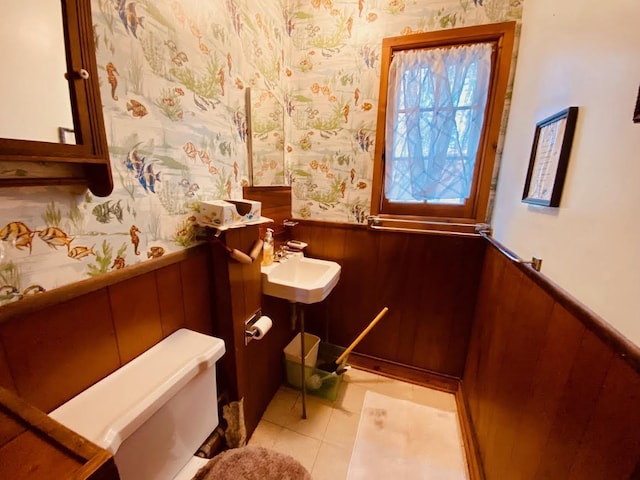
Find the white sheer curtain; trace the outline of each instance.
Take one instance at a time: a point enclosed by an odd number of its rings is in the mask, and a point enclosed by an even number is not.
[[[478,145],[482,129],[491,70],[492,43],[479,43],[456,47],[401,51],[394,54],[390,67],[387,103],[385,160],[386,164],[385,197],[392,202],[429,202],[445,204],[461,204],[469,197]]]

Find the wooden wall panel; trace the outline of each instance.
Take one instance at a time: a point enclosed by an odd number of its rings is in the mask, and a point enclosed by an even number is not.
[[[2,343],[2,339],[0,337],[0,386],[4,387],[13,392],[17,391],[16,390],[8,363],[4,347]]]
[[[308,328],[330,342],[342,346],[348,346],[384,306],[389,306],[389,312],[355,350],[360,353],[442,374],[460,377],[463,370],[485,250],[485,241],[479,237],[456,237],[452,236],[373,231],[361,226],[301,221],[292,231],[292,236],[309,244],[305,255],[337,261],[342,267],[341,279],[334,290],[322,304],[310,306]]]
[[[535,371],[531,377],[531,386],[529,396],[521,405],[520,423],[516,426],[519,435],[528,440],[513,442],[508,467],[515,480],[533,478],[542,461],[549,434],[554,425],[561,399],[573,365],[573,361],[582,342],[584,334],[584,327],[562,307],[556,304],[551,315],[544,346],[541,347],[539,359]]]
[[[291,340],[295,334],[291,329],[288,314],[288,304],[281,303],[279,299],[264,296],[262,303],[263,314],[270,316],[273,322],[273,327],[261,341],[253,340],[245,347],[244,354],[246,358],[245,370],[246,382],[244,387],[245,397],[245,419],[248,430],[252,432],[258,424],[268,404],[284,380],[283,349]],[[271,305],[276,302],[276,306]]]
[[[180,264],[180,269],[183,299],[183,304],[185,320],[185,326],[190,329],[205,334],[212,334],[212,301],[211,288],[212,268],[210,256],[199,256],[189,258]]]
[[[165,337],[185,326],[185,315],[183,302],[184,294],[184,289],[189,290],[189,284],[183,285],[181,274],[181,268],[180,264],[174,264],[155,271],[156,278],[162,334]]]
[[[121,363],[125,364],[157,343],[163,338],[162,325],[160,319],[160,307],[155,272],[151,272],[132,279],[125,283],[116,284],[109,287],[109,293],[114,323],[117,335]]]
[[[618,478],[629,478],[629,472],[632,472],[639,458],[637,454],[640,450],[640,437],[638,430],[640,423],[640,375],[623,359],[615,357],[612,362],[586,428],[582,436],[580,448],[571,466],[567,480],[579,480],[589,478],[601,479]]]
[[[503,405],[523,405],[531,394],[531,376],[535,370],[546,335],[553,302],[549,296],[528,285],[522,279],[518,284],[518,289],[513,293],[514,305],[504,329],[505,336],[502,340],[503,352],[493,383],[494,397]],[[518,433],[523,413],[522,409],[497,408],[491,419],[491,424],[487,426],[487,444],[494,445],[491,457],[487,458],[486,469],[494,468],[499,478],[509,478],[508,471],[504,468],[511,458],[513,445],[520,440]],[[531,350],[531,354],[522,354]]]
[[[536,474],[537,478],[567,478],[573,462],[581,447],[581,439],[603,386],[612,357],[612,353],[595,336],[587,334],[583,338],[582,343],[573,362],[572,370],[559,403],[559,407],[553,421],[553,426],[550,432]]]
[[[258,261],[247,264],[242,264],[230,258],[220,241],[225,242],[228,247],[248,253],[259,235],[259,228],[254,226],[237,229],[229,229],[219,240],[212,240],[210,245],[213,257],[214,273],[214,288],[216,319],[214,328],[217,335],[224,339],[227,351],[221,362],[219,371],[224,379],[224,387],[231,401],[243,399],[245,428],[248,436],[253,432],[269,402],[282,382],[283,372],[282,351],[293,335],[290,329],[288,319],[288,303],[280,300],[262,296],[260,265]],[[272,316],[274,324],[270,332],[262,339],[258,341],[254,340],[245,346],[245,322],[261,309],[263,314]]]
[[[174,257],[172,262],[170,254],[155,261],[131,267],[83,282],[62,291],[61,297],[65,300],[56,304],[49,298],[44,302],[33,296],[40,308],[28,307],[23,314],[17,314],[19,305],[8,305],[11,314],[0,318],[0,385],[8,388],[42,410],[49,411],[109,374],[171,333],[185,322],[185,312],[189,313],[190,328],[208,332],[212,330],[210,299],[210,275],[211,257],[209,248],[197,247]],[[195,286],[185,282],[181,263],[191,279],[196,279]],[[41,295],[46,298],[56,295],[53,291]]]
[[[637,352],[623,358],[613,344],[614,333],[602,329],[602,321],[579,306],[562,291],[532,271],[511,261],[492,245],[487,251],[471,340],[462,382],[462,390],[479,452],[486,480],[588,479],[593,480],[636,479],[640,453],[640,411],[636,408],[640,397],[640,376],[636,364]],[[621,340],[622,348],[628,348]]]
[[[268,226],[273,229],[276,234],[283,232],[285,228],[283,224],[283,220],[291,218],[291,188],[286,186],[274,187],[243,187],[243,198],[261,202],[261,212],[262,216],[274,220],[274,224]],[[260,228],[263,234],[266,226]]]
[[[0,324],[0,334],[7,353],[7,360],[20,396],[43,411],[48,412],[119,367],[118,349],[110,311],[109,300],[105,290],[101,290],[61,304],[59,308],[43,310],[24,318]]]

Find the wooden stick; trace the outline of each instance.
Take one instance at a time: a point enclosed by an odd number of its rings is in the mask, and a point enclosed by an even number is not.
[[[251,250],[249,254],[249,257],[253,260],[251,261],[255,261],[260,253],[263,247],[263,240],[259,239],[257,239],[254,243]]]
[[[247,264],[249,264],[253,262],[252,257],[251,259],[248,255],[241,251],[237,249],[229,249],[228,251],[231,258],[240,263]]]
[[[384,307],[374,319],[370,323],[339,357],[335,361],[336,364],[340,364],[357,345],[369,332],[376,324],[388,311],[388,307]]]

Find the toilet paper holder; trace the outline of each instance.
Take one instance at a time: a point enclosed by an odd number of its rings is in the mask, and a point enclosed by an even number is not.
[[[248,319],[245,322],[245,347],[252,339],[257,339],[260,334],[259,330],[256,329],[255,325],[258,320],[262,317],[262,313],[260,309],[259,309]]]

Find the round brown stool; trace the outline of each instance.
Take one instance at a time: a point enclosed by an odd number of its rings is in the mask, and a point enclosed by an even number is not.
[[[193,480],[312,480],[307,470],[294,458],[288,455],[261,447],[248,446],[225,451],[213,458],[197,472]]]

